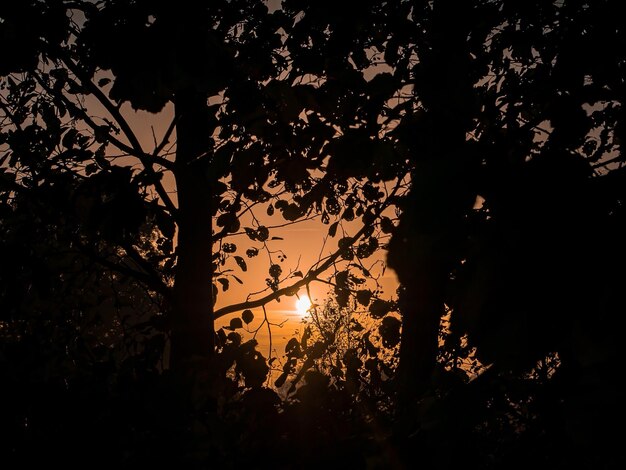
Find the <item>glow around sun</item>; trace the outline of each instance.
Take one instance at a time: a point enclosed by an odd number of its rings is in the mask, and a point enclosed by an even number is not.
[[[306,315],[312,304],[308,296],[304,295],[302,295],[296,300],[295,305],[296,310],[298,314],[302,316]]]

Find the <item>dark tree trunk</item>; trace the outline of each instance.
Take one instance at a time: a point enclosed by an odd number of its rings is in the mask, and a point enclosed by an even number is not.
[[[212,226],[210,205],[211,197],[211,186],[207,171],[207,159],[205,155],[209,148],[210,117],[206,98],[201,94],[184,92],[177,94],[175,101],[175,111],[177,119],[177,144],[175,174],[179,209],[178,216],[178,230],[177,261],[173,300],[171,348],[171,363],[174,368],[196,356],[205,357],[212,356],[214,349],[214,329],[212,287]]]
[[[445,292],[449,273],[457,260],[463,237],[464,216],[472,206],[476,195],[472,176],[476,163],[466,146],[466,131],[470,128],[475,110],[470,58],[467,42],[468,27],[471,23],[469,7],[462,0],[436,4],[423,43],[418,47],[421,62],[415,68],[415,91],[425,109],[425,114],[407,143],[412,150],[414,161],[411,191],[404,206],[399,226],[390,243],[388,263],[396,272],[402,287],[399,299],[403,325],[398,377],[400,386],[400,408],[404,407],[428,386],[437,358],[439,324],[445,309]]]
[[[419,255],[410,258],[419,263],[419,268],[414,267],[411,273],[407,273],[400,268],[398,275],[402,283],[402,288],[399,294],[399,301],[403,324],[400,352],[400,365],[398,373],[399,382],[402,386],[401,399],[413,397],[422,392],[427,385],[435,364],[438,350],[438,334],[441,317],[444,311],[443,287],[446,277],[441,275],[441,267],[448,264],[443,260]]]

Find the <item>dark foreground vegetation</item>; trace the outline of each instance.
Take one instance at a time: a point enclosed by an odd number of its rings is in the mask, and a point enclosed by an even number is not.
[[[624,390],[621,376],[626,270],[626,172],[622,147],[626,139],[626,33],[618,0],[465,0],[332,2],[325,0],[252,1],[52,0],[2,0],[0,10],[0,462],[3,468],[291,468],[623,468]],[[277,356],[263,357],[250,330],[268,302],[298,294],[319,281],[329,286],[329,299]],[[280,227],[316,219],[328,234],[326,249],[311,266],[294,265],[299,253],[281,251]],[[381,259],[399,275],[396,293],[383,292],[379,284]],[[229,304],[221,301],[234,284],[250,285],[251,294]],[[162,130],[141,128],[144,111],[161,117]],[[226,317],[229,327],[214,326]]]

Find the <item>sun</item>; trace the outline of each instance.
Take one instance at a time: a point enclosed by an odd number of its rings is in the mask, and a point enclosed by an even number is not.
[[[296,310],[299,315],[303,316],[307,314],[312,304],[308,296],[304,295],[302,295],[296,300],[295,305]]]

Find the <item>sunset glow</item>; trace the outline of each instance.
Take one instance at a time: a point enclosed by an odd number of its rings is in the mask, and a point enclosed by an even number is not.
[[[295,307],[298,314],[302,316],[306,315],[312,304],[308,296],[304,295],[298,298],[295,303]]]

